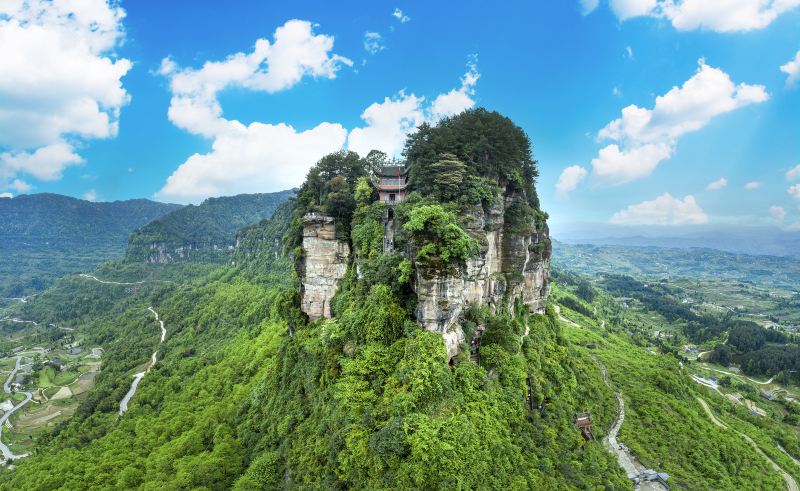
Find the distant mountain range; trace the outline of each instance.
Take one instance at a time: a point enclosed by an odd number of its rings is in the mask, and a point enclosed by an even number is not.
[[[10,245],[29,246],[37,246],[55,242],[85,245],[100,243],[105,244],[125,244],[132,231],[183,206],[142,199],[110,202],[92,202],[56,194],[42,193],[43,194],[22,195],[12,198],[0,198],[0,247],[6,247]]]
[[[181,209],[181,205],[155,202],[147,199],[139,199],[111,202],[91,202],[57,194],[42,193],[0,199],[0,297],[19,297],[40,291],[65,274],[91,270],[103,262],[121,256],[124,252],[129,235],[134,230],[173,211]]]
[[[294,194],[294,189],[275,193],[250,194],[208,199],[199,205],[184,206],[141,199],[111,202],[91,202],[56,194],[34,194],[0,199],[0,301],[7,303],[14,297],[22,297],[43,290],[58,278],[67,274],[92,270],[105,261],[124,257],[130,261],[168,262],[199,261],[219,261],[227,258],[236,240],[236,230],[270,217],[275,209]]]
[[[294,189],[272,193],[250,194],[205,199],[200,205],[189,205],[151,222],[137,230],[130,237],[126,258],[130,261],[142,261],[158,263],[170,263],[191,261],[214,261],[226,258],[235,244],[237,230],[270,217],[277,207],[294,195]]]
[[[562,242],[570,244],[616,245],[627,246],[650,246],[674,248],[709,248],[734,253],[757,255],[767,255],[800,258],[800,231],[787,231],[776,227],[762,226],[723,226],[665,227],[626,227],[583,223],[558,225],[552,227],[551,231],[554,237]]]

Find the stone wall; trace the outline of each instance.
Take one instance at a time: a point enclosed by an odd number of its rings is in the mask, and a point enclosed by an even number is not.
[[[302,243],[303,253],[301,277],[301,308],[309,317],[312,321],[321,318],[330,318],[332,314],[330,303],[338,288],[339,281],[343,278],[347,270],[350,251],[348,242],[336,239],[335,221],[332,217],[317,213],[308,213],[303,218],[303,239]]]

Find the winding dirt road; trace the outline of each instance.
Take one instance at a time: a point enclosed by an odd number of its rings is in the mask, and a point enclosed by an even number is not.
[[[134,379],[130,388],[120,403],[119,415],[121,415],[128,411],[128,405],[131,399],[134,395],[137,389],[139,384],[144,377],[157,362],[157,358],[158,348],[152,354],[150,363],[146,366],[145,370],[134,375]],[[167,332],[164,323],[164,321],[159,318],[159,314],[152,307],[148,307],[148,310],[154,314],[156,321],[160,322],[161,334],[159,346],[164,342]]]
[[[625,419],[625,404],[621,393],[615,391],[615,396],[618,402],[618,414],[614,423],[608,434],[603,439],[603,445],[609,452],[615,455],[621,468],[625,471],[629,479],[633,479],[639,476],[646,470],[635,458],[630,452],[629,449],[618,441],[618,436]],[[645,481],[634,484],[634,489],[638,491],[665,491],[669,488],[664,487],[660,482],[654,481]],[[603,381],[607,386],[611,387],[608,378],[606,368],[596,355],[591,355],[600,368]]]

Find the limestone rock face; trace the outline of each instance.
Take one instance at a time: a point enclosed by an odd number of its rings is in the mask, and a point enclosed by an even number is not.
[[[303,218],[303,237],[302,246],[304,253],[301,268],[301,308],[309,317],[312,321],[322,318],[330,318],[332,314],[330,303],[338,288],[339,281],[344,277],[347,270],[350,253],[348,242],[336,239],[335,221],[332,217],[317,213],[308,213]]]
[[[417,270],[415,285],[418,301],[416,314],[418,322],[428,330],[443,334],[450,358],[458,353],[459,344],[464,341],[464,335],[457,320],[472,303],[487,305],[494,311],[505,302],[512,308],[515,298],[519,298],[532,312],[543,313],[550,293],[550,268],[551,246],[547,224],[508,224],[505,219],[507,209],[522,198],[517,195],[504,193],[503,198],[487,208],[477,206],[467,212],[464,220],[468,233],[481,244],[481,250],[477,257],[467,261],[464,270],[454,275],[433,275]]]

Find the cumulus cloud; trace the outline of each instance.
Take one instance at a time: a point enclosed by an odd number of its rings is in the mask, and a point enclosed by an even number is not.
[[[707,190],[713,190],[711,191],[718,190],[723,188],[728,185],[728,180],[723,177],[719,179],[708,184],[706,187]]]
[[[761,187],[761,182],[757,181],[752,181],[745,184],[744,187],[747,190],[753,190],[757,189]]]
[[[372,55],[376,54],[381,51],[385,48],[384,44],[383,39],[380,33],[367,31],[364,35],[364,39],[363,43],[365,51]]]
[[[749,31],[764,28],[773,22],[778,16],[800,5],[800,0],[719,0],[715,1],[703,0],[609,0],[609,6],[616,16],[622,21],[641,16],[666,19],[678,30],[685,31],[700,29],[722,32]]]
[[[289,125],[254,122],[248,125],[224,118],[217,95],[226,88],[237,87],[269,93],[285,90],[297,84],[305,77],[333,79],[342,66],[352,66],[352,61],[332,52],[334,37],[314,33],[310,21],[290,20],[275,30],[273,43],[266,39],[257,40],[251,53],[235,53],[222,61],[208,61],[199,69],[181,68],[171,58],[163,59],[159,73],[169,78],[172,95],[168,117],[178,127],[213,140],[210,153],[192,155],[174,171],[158,194],[159,198],[183,202],[195,201],[213,195],[285,189],[300,182],[309,166],[324,154],[341,149],[348,133],[340,124],[324,122],[311,129],[301,132]]]
[[[84,162],[74,149],[81,141],[117,136],[120,109],[131,100],[120,79],[132,68],[130,60],[114,57],[114,48],[125,38],[122,22],[126,12],[115,3],[98,0],[84,2],[30,0],[0,3],[0,89],[0,188],[20,175],[29,175],[39,179],[58,179],[66,167]]]
[[[578,165],[573,165],[564,169],[558,179],[556,186],[557,194],[561,197],[565,197],[570,191],[574,190],[579,183],[585,178],[588,172],[585,168]]]
[[[800,184],[796,184],[791,186],[790,186],[787,191],[794,199],[799,200],[800,200]]]
[[[657,97],[652,109],[629,105],[623,109],[621,117],[612,121],[598,132],[598,139],[617,141],[600,150],[598,157],[592,160],[594,170],[598,177],[610,184],[620,184],[644,177],[652,173],[660,162],[671,157],[678,139],[682,135],[699,130],[705,126],[715,117],[751,104],[766,101],[769,97],[762,85],[735,84],[723,70],[709,66],[701,58],[697,72],[680,87],[674,87],[665,94]]]
[[[289,188],[301,183],[308,169],[322,156],[346,147],[363,154],[377,148],[393,155],[399,152],[408,133],[421,123],[458,112],[473,106],[474,87],[479,75],[472,62],[460,88],[438,97],[429,105],[424,98],[403,91],[367,107],[361,116],[366,125],[349,131],[338,122],[323,122],[302,132],[285,123],[253,122],[247,125],[224,117],[218,94],[230,86],[269,93],[289,89],[306,77],[334,79],[342,67],[352,65],[351,60],[332,53],[334,37],[314,33],[312,25],[307,21],[293,20],[276,29],[273,42],[260,38],[251,52],[234,54],[221,61],[207,61],[198,69],[183,68],[170,58],[163,59],[159,73],[169,79],[172,96],[168,117],[176,126],[212,140],[211,151],[190,156],[171,174],[157,196],[162,199],[178,202],[195,202],[207,197],[228,194],[271,191]]]
[[[653,200],[631,205],[626,208],[615,213],[610,220],[611,224],[622,225],[691,225],[708,223],[709,217],[692,196],[688,194],[683,200],[675,198],[669,193],[665,193]]]
[[[0,198],[13,198],[13,194],[9,192],[4,192],[0,193]]]
[[[785,209],[782,206],[774,205],[769,208],[769,214],[774,220],[780,224],[784,222],[785,217],[787,213]]]
[[[380,150],[390,155],[397,155],[403,147],[407,135],[423,122],[433,123],[441,119],[474,107],[475,103],[474,97],[475,87],[480,75],[473,55],[467,65],[467,71],[461,80],[461,87],[439,95],[428,105],[425,98],[403,92],[392,98],[386,97],[382,103],[373,103],[360,115],[366,126],[351,130],[348,137],[348,149],[355,151],[363,156],[373,149]]]
[[[660,162],[672,156],[672,146],[664,142],[631,147],[623,150],[616,144],[608,145],[600,150],[597,157],[592,159],[591,163],[595,174],[604,182],[615,185],[622,184],[646,177],[652,173]]]
[[[791,181],[796,179],[800,179],[800,163],[793,168],[788,171],[787,171],[785,175],[786,179]]]
[[[454,89],[444,94],[438,95],[434,100],[430,109],[431,118],[436,120],[462,112],[467,109],[472,108],[475,104],[474,98],[476,85],[480,75],[474,55],[467,64],[468,70],[462,78],[460,88]]]
[[[406,23],[410,21],[411,19],[408,15],[404,14],[404,12],[399,8],[395,8],[393,12],[392,11],[392,16],[396,18],[400,23]]]
[[[788,75],[786,82],[786,87],[793,87],[800,78],[800,51],[799,49],[793,60],[791,60],[780,67],[780,70]]]

